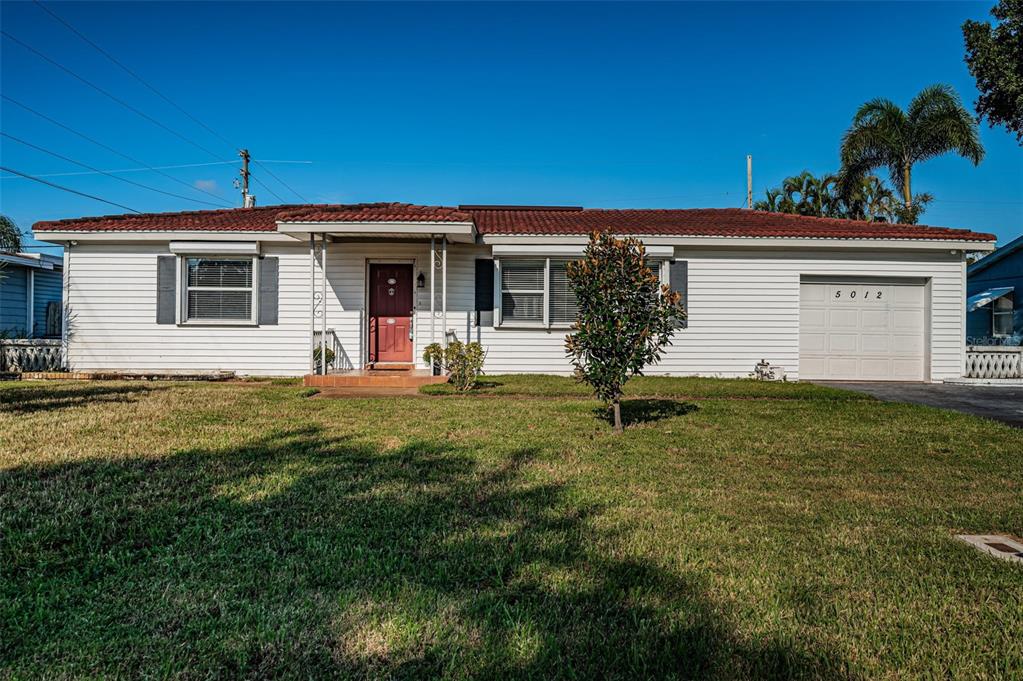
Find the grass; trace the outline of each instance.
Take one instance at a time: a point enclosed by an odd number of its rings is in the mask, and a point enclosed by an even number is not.
[[[295,386],[182,383],[0,383],[0,677],[152,676],[156,677],[563,678],[786,678],[1019,677],[1023,672],[1023,570],[954,541],[955,532],[1023,534],[1023,431],[957,413],[881,402],[813,386],[652,378],[630,384],[629,430],[615,437],[571,381],[498,376],[488,398],[309,399]]]
[[[738,399],[770,398],[777,399],[825,399],[832,400],[871,399],[859,393],[808,383],[759,381],[750,379],[734,379],[730,380],[696,377],[666,377],[638,376],[626,383],[625,392],[626,397],[666,397],[674,399],[705,399],[709,398]],[[510,375],[481,376],[478,385],[471,393],[475,395],[493,395],[545,397],[589,397],[592,393],[588,386],[570,377],[549,375],[508,374]],[[458,394],[450,383],[423,385],[419,391],[428,395],[447,395]]]

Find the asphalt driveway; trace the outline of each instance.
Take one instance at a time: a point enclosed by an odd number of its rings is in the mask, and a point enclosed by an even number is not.
[[[973,385],[907,383],[887,382],[818,382],[825,385],[863,392],[883,400],[919,404],[955,410],[999,421],[1023,429],[1023,387],[1012,387]]]

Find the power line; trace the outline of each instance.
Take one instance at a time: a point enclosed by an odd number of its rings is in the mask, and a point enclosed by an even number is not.
[[[14,136],[0,130],[0,135],[9,139],[57,158],[88,169],[92,171],[118,180],[147,190],[174,197],[210,206],[219,207],[219,205],[208,201],[193,198],[149,186],[99,169],[40,146]]]
[[[59,177],[82,176],[106,173],[118,173],[141,172],[150,170],[187,168],[234,164],[234,161],[221,161],[218,162],[182,164],[166,165],[162,166],[114,169],[103,171],[80,171],[45,173],[37,173],[36,177]],[[0,176],[0,179],[19,179],[12,176]],[[192,185],[187,185],[192,188],[198,189]]]
[[[220,159],[219,155],[181,134],[140,110],[95,84],[26,43],[15,37],[6,31],[0,30],[0,34],[12,41],[17,43],[27,50],[55,66],[129,110],[189,144],[214,157]]]
[[[127,66],[86,36],[67,21],[41,2],[34,0],[35,4],[88,44],[147,88],[187,117],[229,146],[234,146],[227,140],[213,129],[191,114]]]
[[[100,197],[82,192],[21,172],[5,166],[0,166],[0,170],[14,174],[40,183],[49,186],[71,193],[115,206],[136,214],[141,214],[141,211],[136,210],[125,205],[104,199]]]
[[[307,199],[276,175],[257,160],[253,159],[253,162],[265,171],[287,189],[297,196],[305,203],[310,203]]]
[[[146,80],[133,70],[86,36],[69,22],[38,0],[34,0],[36,5],[101,54],[155,94],[205,130],[231,147],[236,147],[222,135],[189,112]],[[302,195],[257,160],[252,161],[265,171],[274,179],[288,190],[297,196],[304,202],[309,203]],[[284,203],[282,198],[267,187],[268,191]]]
[[[136,158],[111,147],[42,113],[7,95],[0,93],[0,97],[59,127],[68,131],[120,157],[145,167],[177,183],[192,189],[209,195],[219,199],[224,207],[232,207],[224,198],[210,191],[192,185],[180,179],[151,166]]]
[[[253,180],[269,192],[282,203],[287,203],[287,201],[274,191],[257,177],[252,175]]]

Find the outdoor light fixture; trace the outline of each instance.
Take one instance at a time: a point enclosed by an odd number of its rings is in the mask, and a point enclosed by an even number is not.
[[[421,289],[425,288],[426,280],[425,275],[421,270],[416,279],[417,283],[417,288]]]

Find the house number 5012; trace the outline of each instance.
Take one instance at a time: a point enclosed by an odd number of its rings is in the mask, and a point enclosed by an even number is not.
[[[868,290],[864,291],[858,291],[854,289],[844,293],[845,297],[852,299],[860,298],[863,299],[870,299],[873,292],[873,298],[878,300],[882,299],[882,291],[872,292]],[[836,290],[834,298],[839,299],[843,297],[843,290]]]

